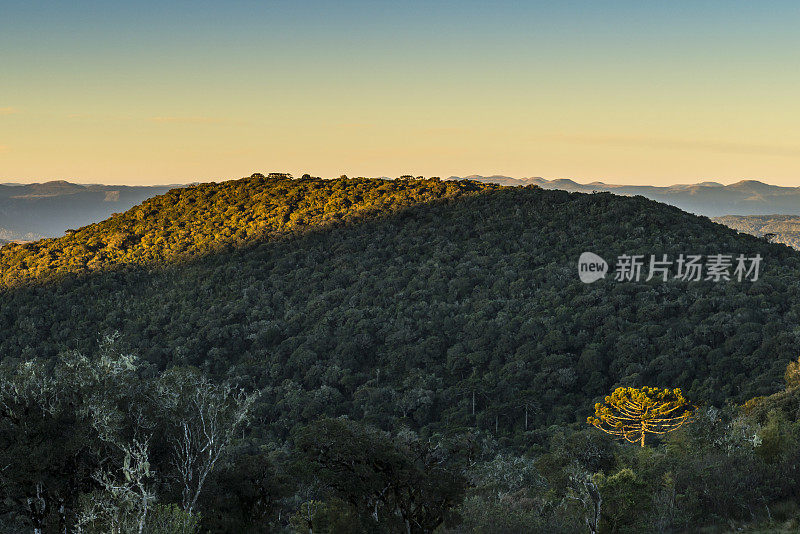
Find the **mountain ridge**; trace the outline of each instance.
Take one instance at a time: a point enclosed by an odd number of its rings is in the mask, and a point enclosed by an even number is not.
[[[37,239],[62,236],[67,230],[102,221],[114,213],[125,211],[147,199],[190,184],[170,184],[159,186],[141,186],[82,184],[61,180],[43,182],[0,184],[0,238],[6,241],[31,241]],[[695,184],[676,184],[666,187],[610,184],[599,181],[583,184],[568,178],[549,180],[538,177],[516,178],[500,175],[485,176],[471,175],[464,178],[480,182],[512,186],[536,185],[543,188],[589,193],[604,191],[622,195],[638,195],[678,207],[689,212],[712,217],[728,215],[761,215],[769,213],[800,215],[800,188],[774,186],[755,180],[744,180],[728,185],[708,181]],[[446,180],[457,181],[460,177],[452,176]]]
[[[488,176],[472,175],[465,178],[487,183],[495,183],[512,186],[536,185],[546,189],[561,189],[572,192],[594,193],[604,191],[622,195],[641,195],[647,198],[675,206],[685,211],[710,217],[718,217],[726,215],[760,215],[770,213],[779,213],[791,215],[800,215],[800,187],[775,186],[756,180],[744,180],[727,185],[716,182],[702,182],[695,184],[679,184],[661,186],[609,184],[599,181],[583,184],[567,178],[548,180],[540,177],[516,178],[499,175]],[[458,180],[458,176],[450,176],[449,180]]]
[[[248,178],[217,183],[203,183],[191,187],[172,189],[161,195],[147,199],[124,213],[117,213],[102,221],[68,231],[66,236],[22,244],[12,243],[0,248],[0,282],[12,285],[50,276],[93,271],[117,265],[168,262],[188,256],[210,253],[222,248],[239,246],[269,236],[304,230],[315,225],[339,224],[375,212],[389,212],[421,202],[450,199],[484,190],[492,190],[499,186],[474,182],[452,182],[363,179],[296,179],[255,174]],[[359,194],[353,199],[337,197],[337,192],[345,188],[364,192],[365,198]],[[321,210],[311,205],[316,202],[325,202]],[[371,199],[380,203],[373,206]]]
[[[82,184],[73,183],[64,180],[20,184],[8,183],[0,184],[0,226],[3,230],[3,238],[12,241],[29,241],[33,238],[55,237],[63,235],[66,230],[83,226],[106,219],[113,213],[127,210],[148,198],[162,194],[174,187],[168,186],[141,186]]]

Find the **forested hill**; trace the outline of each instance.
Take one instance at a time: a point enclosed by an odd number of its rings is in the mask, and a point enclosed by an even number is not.
[[[499,189],[496,185],[486,185],[473,182],[454,182],[359,179],[349,180],[293,179],[283,176],[255,174],[248,178],[220,183],[208,183],[186,188],[175,189],[150,199],[124,213],[114,215],[107,220],[78,229],[63,237],[24,244],[11,244],[0,249],[0,281],[6,285],[50,277],[57,274],[89,272],[127,264],[164,264],[216,251],[226,250],[273,237],[347,222],[363,216],[388,213],[407,206],[440,199],[452,199],[466,194]]]
[[[594,401],[617,384],[682,387],[694,402],[740,400],[779,389],[786,363],[796,357],[800,343],[800,254],[645,198],[504,187],[466,182],[351,180],[291,180],[259,177],[174,191],[65,238],[2,249],[3,279],[11,283],[61,272],[58,281],[5,288],[0,301],[0,353],[5,358],[53,357],[72,347],[91,354],[100,335],[120,331],[123,343],[155,368],[185,363],[266,391],[259,412],[272,434],[285,435],[294,426],[322,415],[347,415],[383,426],[399,420],[432,431],[476,426],[516,441],[540,425],[584,420]],[[588,249],[610,260],[621,254],[762,254],[765,263],[758,282],[616,282],[607,278],[587,286],[578,281],[576,261]],[[124,263],[128,269],[104,269]]]

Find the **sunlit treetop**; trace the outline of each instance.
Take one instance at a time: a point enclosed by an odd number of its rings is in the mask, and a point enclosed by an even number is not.
[[[587,422],[607,433],[644,447],[646,434],[664,434],[680,428],[691,416],[694,407],[685,399],[680,388],[675,389],[651,387],[634,388],[630,387],[619,387],[610,396],[606,396],[604,402],[595,404],[595,415],[587,418]]]
[[[501,189],[499,185],[468,181],[410,180],[392,180],[359,178],[327,180],[308,177],[295,179],[284,173],[256,174],[246,178],[177,189],[150,199],[122,214],[116,214],[104,221],[75,230],[69,230],[63,237],[22,244],[12,243],[0,249],[0,286],[12,286],[68,274],[80,274],[132,265],[176,263],[211,253],[222,252],[290,235],[355,222],[371,216],[388,214],[416,205]]]

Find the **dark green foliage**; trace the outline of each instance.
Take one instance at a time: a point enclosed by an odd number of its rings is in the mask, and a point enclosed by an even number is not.
[[[616,386],[680,387],[694,404],[719,406],[777,392],[800,341],[800,255],[646,199],[419,180],[321,180],[255,176],[248,179],[176,191],[59,240],[1,249],[0,263],[7,286],[0,293],[0,353],[7,367],[36,356],[51,361],[70,348],[93,354],[99,334],[121,331],[120,341],[146,363],[137,371],[144,382],[175,366],[195,366],[212,379],[262,391],[235,451],[221,460],[198,504],[205,530],[246,532],[301,525],[331,531],[432,529],[459,510],[466,525],[479,531],[515,532],[525,524],[547,532],[572,532],[585,526],[594,487],[604,498],[601,528],[616,532],[668,531],[696,524],[759,519],[776,504],[798,497],[797,405],[794,389],[748,403],[741,414],[733,410],[712,414],[638,452],[581,425],[598,399]],[[594,251],[612,262],[619,254],[762,254],[765,267],[758,282],[579,283],[575,263],[583,251]],[[155,470],[168,473],[170,456],[163,440],[152,443]],[[179,490],[165,486],[158,491],[167,503],[180,501]]]
[[[349,504],[358,514],[366,530],[381,532],[403,532],[422,533],[431,532],[445,521],[451,509],[461,501],[465,482],[456,462],[438,445],[407,432],[393,435],[345,419],[325,419],[297,431],[294,442],[301,462],[301,468],[309,478],[322,485],[333,497],[337,497]]]
[[[221,463],[212,474],[208,484],[208,488],[202,499],[203,519],[204,526],[209,532],[220,533],[229,532],[250,533],[258,533],[266,531],[277,522],[277,513],[280,507],[280,500],[290,495],[294,481],[279,473],[277,466],[270,461],[268,451],[253,446],[240,446],[228,452]]]
[[[145,530],[146,534],[195,534],[198,530],[200,523],[200,517],[191,515],[184,511],[175,504],[157,504],[149,515],[148,522]]]
[[[260,409],[272,432],[285,436],[295,424],[324,416],[348,415],[387,428],[399,418],[418,429],[484,428],[524,447],[523,432],[543,425],[584,420],[592,403],[616,385],[679,387],[696,402],[739,401],[778,390],[786,363],[796,355],[800,276],[800,255],[643,198],[574,194],[530,188],[501,188],[454,182],[357,180],[286,180],[258,178],[182,190],[152,200],[122,217],[82,230],[101,241],[116,227],[136,228],[136,213],[149,213],[141,222],[148,240],[170,242],[200,255],[192,261],[95,273],[5,290],[0,303],[0,353],[5,358],[52,357],[67,347],[90,352],[98,333],[119,330],[126,345],[158,369],[175,364],[194,364],[215,377],[236,377],[252,387],[267,388]],[[606,279],[587,287],[576,279],[576,259],[583,250],[593,250],[611,260],[621,253],[761,253],[766,269],[758,283],[617,283]],[[216,243],[233,246],[232,236],[207,241],[210,234],[235,230],[242,219],[269,222],[248,210],[257,204],[271,206],[266,212],[314,213],[320,223],[296,235],[249,241],[231,252],[201,255]],[[342,220],[383,209],[386,215],[328,227],[324,222],[327,204],[341,206]],[[443,200],[399,210],[393,209],[436,198]]]
[[[126,424],[126,407],[142,399],[136,377],[124,358],[115,360],[111,354],[114,339],[106,338],[101,344],[98,358],[89,359],[78,353],[62,354],[57,361],[33,360],[15,365],[6,360],[0,367],[0,498],[4,505],[0,514],[41,529],[46,526],[66,528],[74,521],[80,493],[90,489],[95,485],[91,477],[115,452],[110,436],[117,435]]]

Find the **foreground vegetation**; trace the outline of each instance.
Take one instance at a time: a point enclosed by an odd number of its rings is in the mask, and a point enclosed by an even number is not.
[[[0,367],[0,494],[2,531],[106,533],[113,532],[165,533],[226,532],[507,532],[635,532],[722,531],[728,527],[791,531],[800,527],[800,412],[800,361],[789,365],[786,389],[769,397],[754,398],[739,407],[698,407],[686,423],[663,434],[649,446],[619,442],[597,429],[566,426],[546,428],[547,444],[524,451],[504,446],[488,432],[466,429],[424,436],[404,424],[388,432],[348,418],[323,418],[297,427],[282,446],[258,439],[259,421],[254,405],[260,392],[244,392],[228,384],[212,383],[194,368],[178,367],[151,377],[135,356],[121,353],[116,338],[105,338],[97,355],[65,354],[56,362],[36,360]],[[627,389],[628,398],[652,398],[662,412],[675,403],[672,391]]]
[[[775,524],[793,520],[797,469],[795,388],[783,390],[784,372],[800,344],[800,254],[646,199],[491,186],[467,182],[291,179],[256,175],[248,179],[179,190],[61,239],[0,249],[4,286],[0,292],[0,351],[9,410],[2,420],[8,469],[1,473],[7,530],[64,524],[89,532],[114,527],[152,532],[177,527],[204,532],[431,532],[579,532],[669,532],[701,526]],[[610,260],[621,254],[762,254],[764,267],[757,283],[578,282],[576,258],[588,249]],[[679,430],[647,438],[645,447],[620,443],[585,423],[594,406],[618,387],[676,387],[698,410]],[[186,447],[187,429],[213,405],[226,439],[200,488],[186,485],[186,457],[208,459]],[[21,427],[19,409],[38,418]],[[210,392],[206,401],[190,396],[195,391]]]

